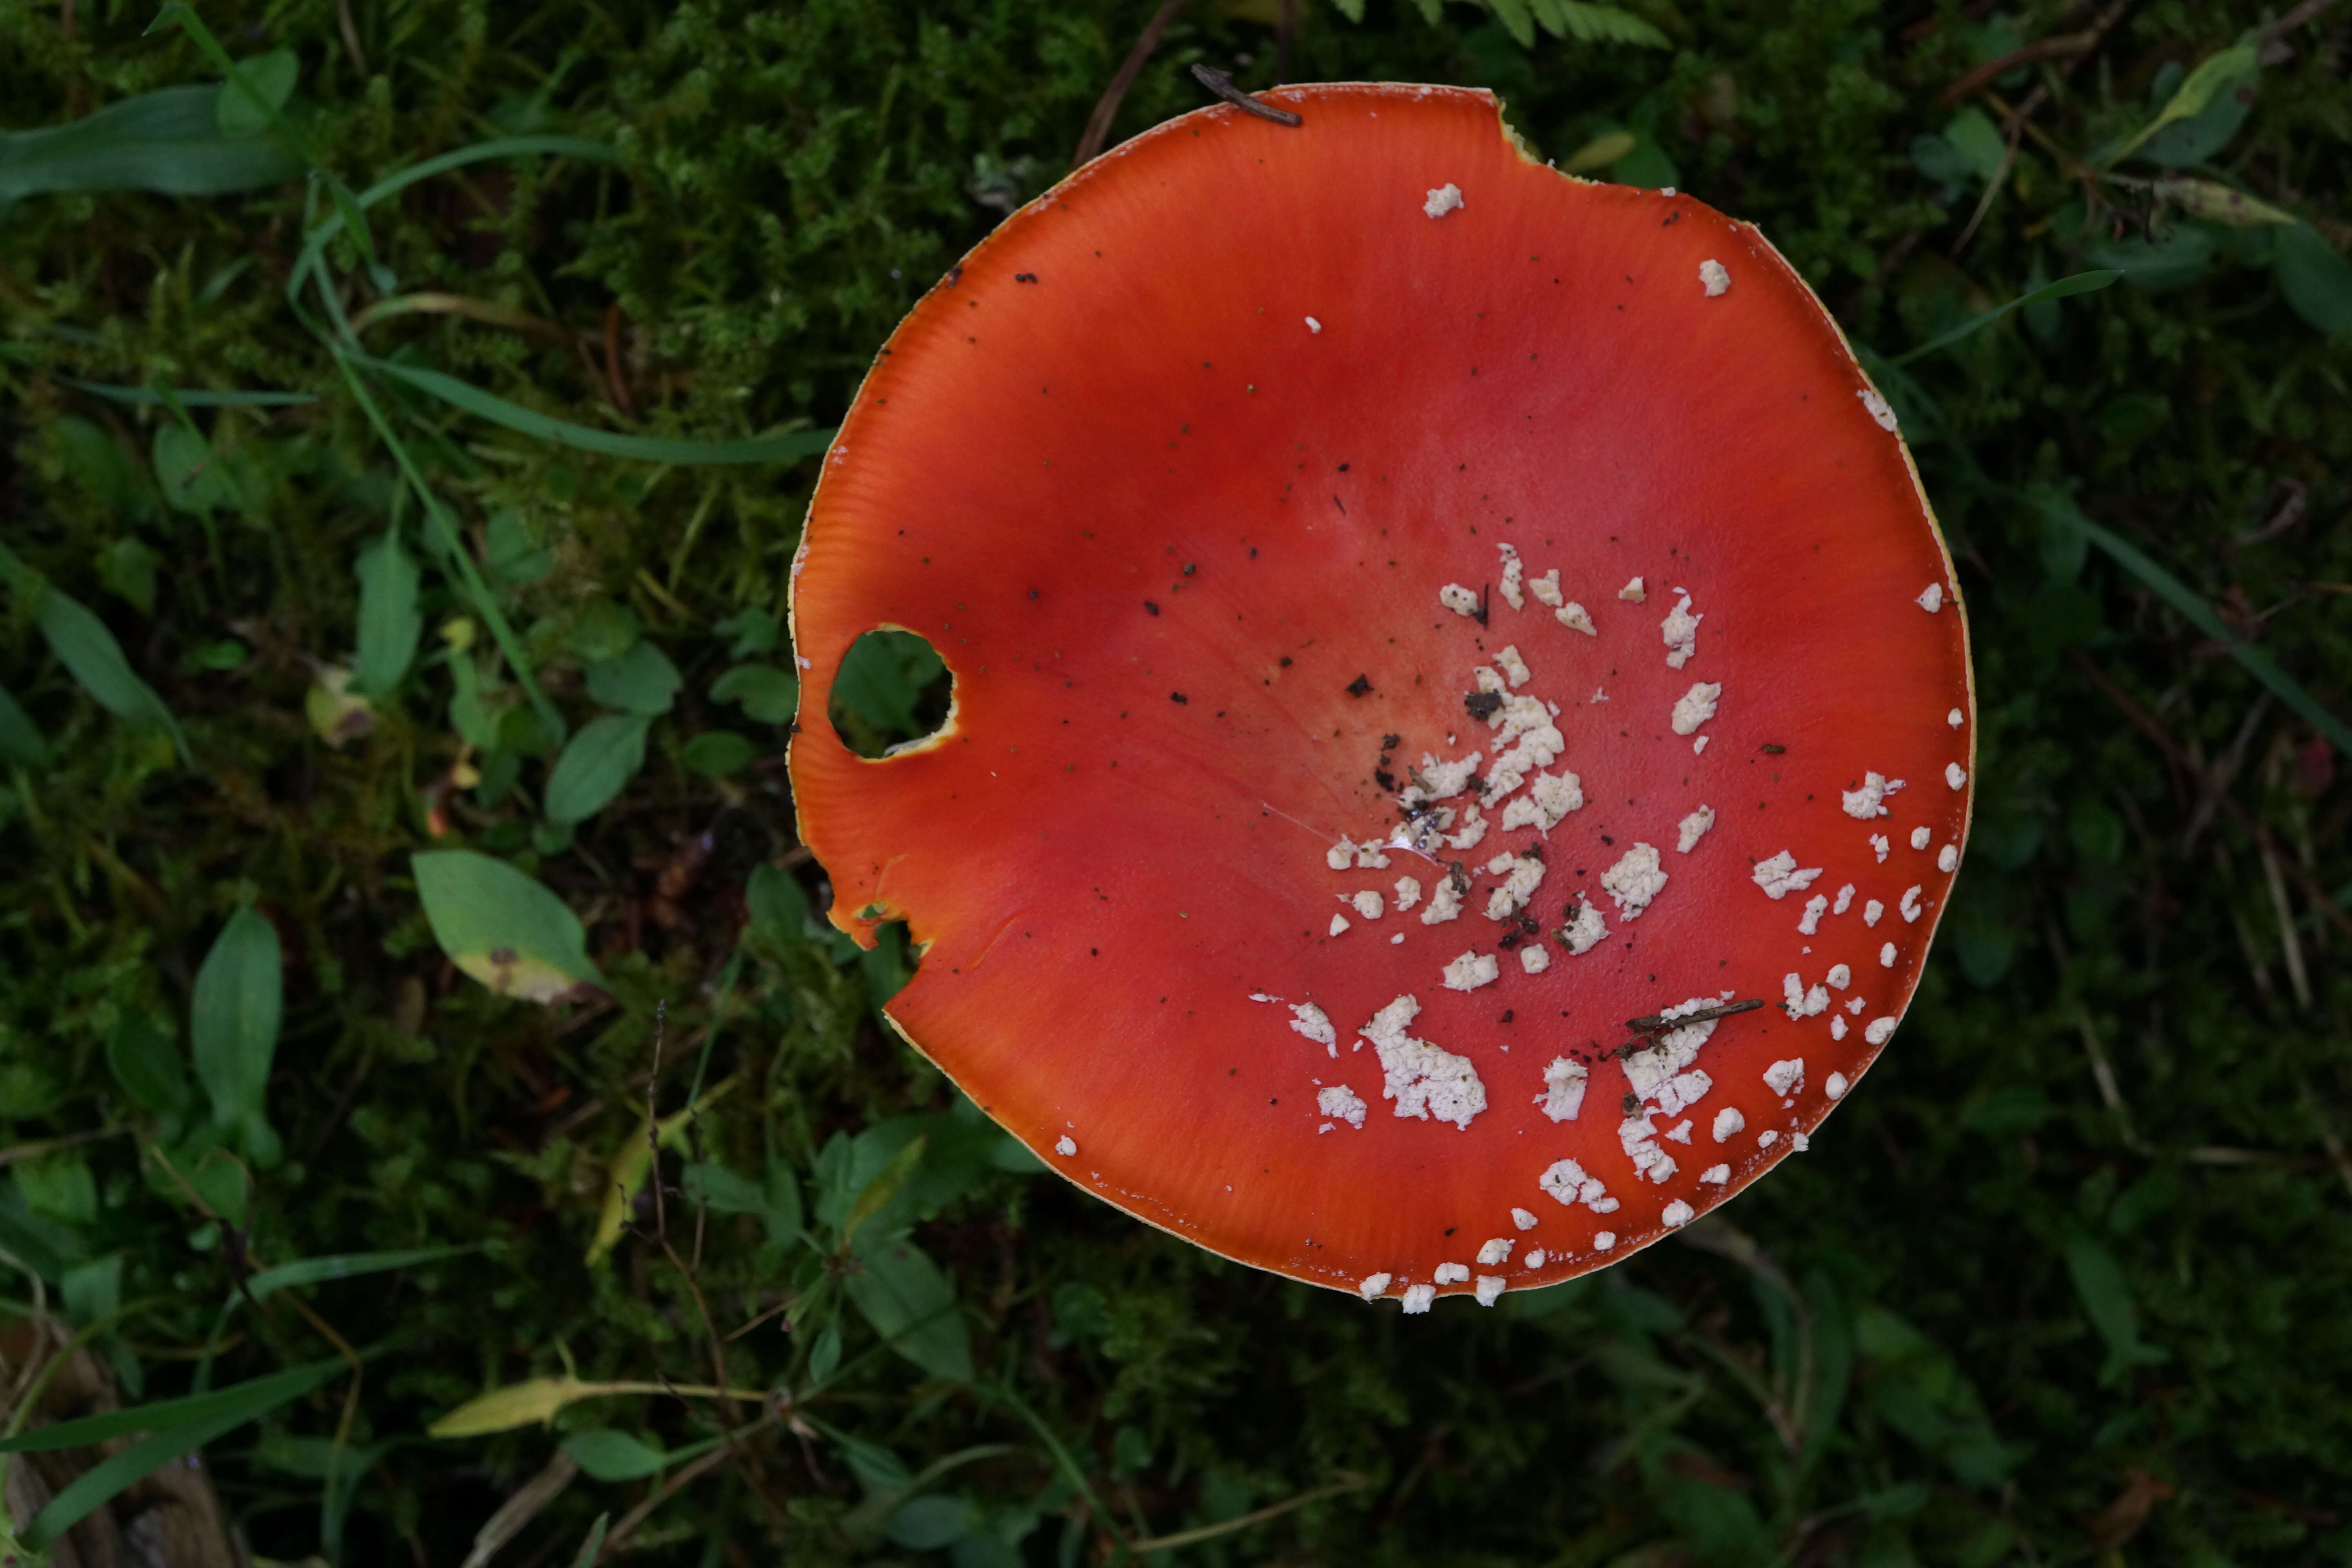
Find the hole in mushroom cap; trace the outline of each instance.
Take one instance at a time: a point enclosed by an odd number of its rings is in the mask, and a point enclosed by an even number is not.
[[[886,626],[866,632],[854,641],[836,668],[830,696],[829,717],[837,736],[846,747],[861,757],[880,758],[937,734],[947,726],[954,708],[952,676],[929,641],[902,628]]]

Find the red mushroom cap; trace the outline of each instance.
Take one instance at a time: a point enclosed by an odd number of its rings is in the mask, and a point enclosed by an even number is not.
[[[1213,106],[1139,136],[1017,212],[917,306],[877,361],[828,457],[793,574],[793,635],[812,716],[856,637],[888,626],[927,637],[953,674],[953,712],[935,737],[870,761],[806,719],[791,760],[803,836],[835,878],[834,921],[860,938],[903,918],[924,959],[887,1013],[906,1037],[1055,1171],[1137,1216],[1254,1266],[1425,1310],[1433,1295],[1549,1284],[1617,1259],[1725,1199],[1794,1149],[1875,1058],[1913,993],[1966,836],[1974,725],[1965,627],[1948,557],[1891,415],[1813,295],[1759,231],[1681,195],[1574,181],[1530,161],[1479,90],[1348,84],[1273,91],[1298,130]]]

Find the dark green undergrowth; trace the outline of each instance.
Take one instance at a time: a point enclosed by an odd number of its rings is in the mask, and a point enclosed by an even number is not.
[[[1620,180],[1679,186],[1766,229],[1826,300],[1895,402],[1951,542],[1974,625],[1982,712],[1977,837],[1927,981],[1896,1046],[1801,1159],[1676,1241],[1571,1285],[1412,1321],[1219,1262],[1049,1181],[877,1020],[910,962],[898,940],[865,955],[823,928],[824,871],[796,847],[782,751],[797,694],[778,623],[820,445],[898,315],[1002,215],[1055,178],[1150,6],[1101,0],[910,5],[289,0],[203,10],[249,95],[143,0],[0,7],[0,1242],[10,1394],[77,1333],[128,1405],[229,1390],[204,1455],[226,1511],[257,1558],[457,1564],[518,1490],[544,1483],[495,1562],[569,1563],[603,1514],[606,1554],[674,1563],[1167,1561],[1623,1564],[2352,1562],[2352,924],[2343,720],[2352,710],[2351,11],[2140,3],[2094,37],[1968,83],[1972,67],[2110,19],[2091,5],[1630,3],[1628,8],[1307,8],[1291,75],[1490,85],[1539,153]],[[1117,117],[1120,136],[1197,104],[1193,61],[1272,80],[1276,7],[1202,1],[1173,25]],[[869,752],[937,714],[923,651],[876,647],[833,720]],[[2119,284],[2033,305],[1897,366],[1896,358],[2043,282],[2096,268]],[[420,161],[489,143],[488,154],[368,198]],[[85,140],[20,135],[132,102]],[[648,1097],[663,1126],[658,1182],[644,1184]]]

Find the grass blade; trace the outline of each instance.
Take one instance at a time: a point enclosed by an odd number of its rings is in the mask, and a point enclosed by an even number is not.
[[[630,436],[597,430],[536,412],[442,373],[393,363],[353,353],[345,357],[498,425],[568,447],[610,456],[657,462],[700,465],[788,463],[823,451],[832,439],[832,430],[808,430],[732,441],[691,441]]]
[[[2133,543],[2084,516],[2068,497],[2043,489],[2033,497],[2045,516],[2063,526],[2075,528],[2210,637],[2221,644],[2234,659],[2290,709],[2315,726],[2341,752],[2352,757],[2352,726],[2325,707],[2263,650],[2238,639],[2219,615],[2194,591]]]
[[[591,1568],[598,1560],[607,1531],[609,1514],[600,1513],[594,1521],[590,1532],[572,1562],[572,1568]]]
[[[325,1256],[296,1260],[258,1272],[247,1279],[247,1289],[257,1304],[280,1289],[396,1270],[422,1264],[469,1255],[484,1249],[482,1244],[441,1246]]]
[[[478,162],[532,155],[567,156],[615,164],[622,161],[619,151],[608,144],[564,135],[529,135],[491,140],[427,159],[387,177],[352,198],[354,205],[362,211],[422,181]],[[308,231],[305,243],[289,277],[288,294],[291,300],[322,258],[326,246],[343,231],[346,220],[340,208]]]
[[[2032,304],[2105,289],[2125,276],[2119,269],[2091,269],[2052,281],[1979,316],[1945,333],[1885,362],[1898,367],[1958,342],[2012,311]]]
[[[524,690],[548,735],[561,742],[568,731],[562,716],[537,682],[531,659],[478,570],[455,521],[428,485],[405,444],[401,441],[347,353],[335,350],[335,357],[356,397],[425,510],[444,561],[455,563],[463,591],[476,613],[481,616]]]
[[[73,1448],[141,1432],[162,1433],[240,1413],[239,1420],[250,1419],[320,1386],[347,1368],[341,1360],[326,1360],[210,1392],[51,1425],[0,1441],[0,1455]]]
[[[184,407],[289,407],[312,405],[320,401],[314,395],[287,392],[248,392],[173,388],[167,394],[151,386],[137,387],[95,383],[58,374],[51,378],[62,384],[120,404],[151,406],[166,405],[174,400]]]
[[[205,1417],[185,1416],[99,1464],[59,1492],[37,1516],[20,1540],[36,1552],[123,1490],[171,1462],[311,1391],[342,1370],[342,1363],[329,1363],[240,1384],[205,1397],[221,1403]],[[35,1436],[47,1436],[63,1428],[50,1427]],[[154,1412],[163,1407],[149,1406],[150,1425]],[[67,1426],[84,1426],[89,1423],[68,1423]],[[137,1410],[119,1415],[140,1415]]]

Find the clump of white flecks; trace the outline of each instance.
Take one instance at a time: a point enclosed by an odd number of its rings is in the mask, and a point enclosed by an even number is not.
[[[1421,1010],[1417,999],[1409,994],[1397,997],[1358,1031],[1373,1044],[1384,1073],[1383,1098],[1394,1100],[1397,1117],[1449,1121],[1466,1131],[1472,1119],[1486,1108],[1486,1089],[1468,1058],[1447,1052],[1425,1041],[1408,1037],[1406,1030]]]
[[[1343,1121],[1360,1131],[1363,1127],[1368,1109],[1366,1102],[1353,1090],[1343,1084],[1322,1087],[1318,1093],[1318,1106],[1321,1114],[1338,1121]]]
[[[1562,1205],[1572,1206],[1580,1203],[1593,1212],[1602,1214],[1613,1212],[1620,1206],[1618,1200],[1607,1194],[1605,1184],[1591,1176],[1573,1159],[1563,1159],[1548,1167],[1538,1178],[1538,1187]]]
[[[1598,910],[1590,903],[1580,903],[1577,912],[1557,933],[1572,956],[1581,956],[1607,938],[1607,930],[1604,919]]]
[[[1654,847],[1643,842],[1636,842],[1600,879],[1602,889],[1610,895],[1624,920],[1637,919],[1664,889],[1669,879],[1661,868],[1659,853]]]
[[[1423,210],[1429,218],[1437,219],[1465,205],[1463,194],[1456,184],[1449,183],[1440,187],[1428,190]]]
[[[1677,604],[1661,622],[1661,633],[1667,648],[1665,662],[1670,668],[1680,669],[1695,653],[1696,637],[1704,616],[1691,614],[1691,597],[1683,593]]]
[[[1056,1152],[1065,1157],[1074,1156],[1077,1152],[1077,1146],[1074,1139],[1066,1135],[1058,1140],[1055,1145]]]
[[[1688,854],[1715,824],[1716,815],[1711,806],[1703,804],[1682,819],[1678,826],[1677,853]]]
[[[1768,897],[1777,900],[1790,891],[1806,889],[1822,873],[1822,868],[1798,869],[1792,853],[1786,849],[1756,865],[1752,872],[1753,879]]]
[[[1864,408],[1882,429],[1891,433],[1897,429],[1897,419],[1892,408],[1884,396],[1873,389],[1862,389],[1855,394]]]
[[[1720,683],[1696,682],[1675,703],[1671,716],[1671,725],[1675,733],[1681,736],[1689,736],[1716,716],[1722,687]]]
[[[1499,921],[1512,919],[1527,905],[1544,879],[1547,868],[1544,860],[1532,854],[1513,855],[1507,853],[1496,856],[1486,868],[1489,874],[1503,878],[1502,883],[1491,890],[1486,910],[1488,919]]]
[[[1524,565],[1515,547],[1507,543],[1500,543],[1498,549],[1501,558],[1501,575],[1500,591],[1507,603],[1515,610],[1524,607]]]
[[[1336,1031],[1324,1011],[1318,1005],[1310,1003],[1293,1005],[1291,1009],[1295,1016],[1289,1027],[1312,1041],[1331,1047],[1336,1055]]]
[[[1884,802],[1885,798],[1905,787],[1905,780],[1894,779],[1876,772],[1866,772],[1861,789],[1842,792],[1842,804],[1845,814],[1859,820],[1867,820],[1890,814]]]
[[[1439,598],[1442,605],[1460,616],[1475,617],[1479,610],[1479,596],[1471,590],[1458,584],[1448,584],[1440,590]]]
[[[1620,600],[1635,603],[1643,602],[1647,596],[1643,576],[1634,576],[1619,591],[1617,596]]]
[[[1481,954],[1474,951],[1464,952],[1446,964],[1444,973],[1444,984],[1447,990],[1469,992],[1494,982],[1500,977],[1499,962],[1493,954]]]
[[[1402,1298],[1402,1311],[1409,1316],[1427,1313],[1431,1309],[1435,1294],[1434,1287],[1425,1283],[1407,1286]]]
[[[1940,582],[1930,584],[1916,596],[1916,601],[1923,610],[1932,614],[1939,612],[1944,597],[1944,587]]]
[[[1587,1067],[1563,1056],[1555,1058],[1544,1071],[1545,1092],[1534,1100],[1548,1119],[1556,1123],[1575,1120],[1580,1110],[1589,1077]]]
[[[1711,258],[1700,262],[1698,274],[1706,297],[1710,299],[1719,297],[1728,291],[1732,283],[1728,271],[1719,261]]]

